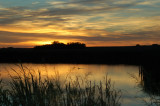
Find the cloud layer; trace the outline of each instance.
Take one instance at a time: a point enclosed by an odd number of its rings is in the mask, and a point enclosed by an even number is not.
[[[23,3],[18,0],[14,0],[17,2],[11,4],[9,0],[4,1],[0,1],[0,41],[1,47],[11,46],[24,47],[23,43],[24,44],[31,48],[31,41],[33,47],[38,42],[43,42],[56,40],[63,41],[77,41],[84,42],[90,46],[96,46],[129,45],[134,45],[137,43],[144,44],[159,43],[160,37],[159,38],[160,26],[160,16],[159,12],[160,8],[160,1],[158,0],[150,1],[152,0],[140,0],[142,1],[134,0],[130,0],[130,2],[123,0],[70,0],[60,1],[48,0],[44,1],[42,0],[38,0],[35,2],[30,1],[30,0]],[[130,42],[130,44],[125,42]]]

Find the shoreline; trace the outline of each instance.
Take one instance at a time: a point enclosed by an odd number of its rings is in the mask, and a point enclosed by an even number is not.
[[[88,47],[81,49],[44,49],[24,48],[4,48],[0,49],[0,63],[61,63],[90,64],[133,64],[137,65],[144,64],[158,64],[160,60],[160,46],[134,46],[127,47],[129,46],[125,47]]]

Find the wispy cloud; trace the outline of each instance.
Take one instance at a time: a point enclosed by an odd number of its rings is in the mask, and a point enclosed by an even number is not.
[[[63,1],[52,1],[48,2],[46,1],[42,1],[30,2],[31,6],[23,5],[5,6],[0,6],[0,43],[10,43],[14,43],[31,42],[29,41],[35,42],[42,39],[45,40],[54,40],[56,39],[63,40],[67,39],[72,41],[76,40],[77,41],[83,41],[89,44],[93,44],[93,42],[98,42],[102,44],[106,41],[107,45],[111,44],[118,45],[119,42],[128,41],[133,42],[151,41],[159,42],[159,31],[160,23],[159,16],[160,18],[159,10],[158,6],[159,0],[151,1],[153,0],[132,0],[128,1],[124,0],[68,0]],[[152,7],[154,8],[148,8],[148,6]]]

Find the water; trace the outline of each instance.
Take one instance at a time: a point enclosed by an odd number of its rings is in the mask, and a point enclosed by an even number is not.
[[[100,82],[99,81],[101,80],[102,82],[106,76],[111,79],[112,83],[114,83],[115,90],[116,89],[122,90],[122,106],[145,106],[144,102],[143,101],[146,97],[146,93],[142,91],[142,88],[138,86],[139,80],[140,82],[139,70],[139,66],[125,65],[113,65],[93,64],[23,64],[23,66],[28,68],[29,70],[36,71],[40,70],[43,76],[44,75],[47,73],[50,77],[55,77],[53,76],[58,75],[61,77],[59,78],[65,79],[67,75],[68,76],[81,76],[84,78],[86,75],[89,80]],[[0,70],[1,76],[5,81],[9,81],[10,80],[9,75],[13,75],[16,73],[12,70],[19,70],[19,68],[17,65],[13,64],[0,64]]]

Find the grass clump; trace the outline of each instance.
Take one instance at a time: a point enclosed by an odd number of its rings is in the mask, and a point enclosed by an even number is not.
[[[8,106],[12,103],[11,102],[9,98],[9,92],[6,88],[5,90],[3,86],[4,86],[4,85],[2,81],[2,79],[0,79],[0,106]]]
[[[47,76],[42,76],[40,71],[39,70],[37,75],[34,72],[27,68],[20,65],[20,72],[17,72],[17,71],[13,69],[13,70],[16,74],[16,76],[11,76],[10,74],[11,80],[8,86],[8,89],[4,90],[3,86],[0,86],[0,105],[9,106],[16,106],[20,105],[25,106],[120,106],[121,92],[122,91],[116,90],[114,89],[111,83],[111,80],[106,78],[105,82],[100,81],[99,83],[95,82],[96,81],[83,80],[83,78],[75,77],[75,79],[73,80],[61,81],[59,77],[58,76],[56,77],[50,78]],[[2,81],[1,79],[0,84],[1,85],[2,85]]]

